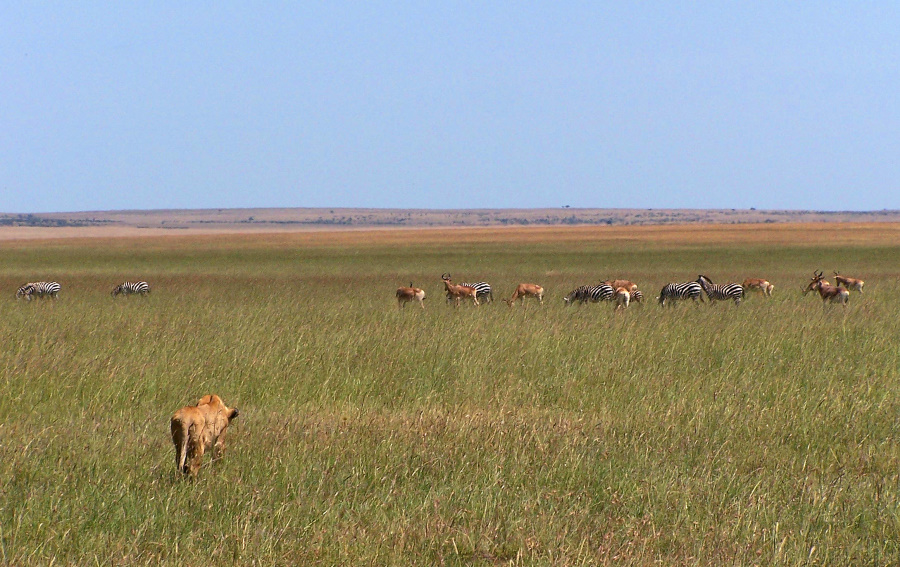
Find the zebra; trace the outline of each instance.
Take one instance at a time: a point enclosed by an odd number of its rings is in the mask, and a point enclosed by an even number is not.
[[[489,283],[485,282],[479,282],[477,283],[462,283],[457,285],[474,288],[476,291],[476,296],[479,302],[486,303],[493,302],[492,289]],[[452,298],[448,292],[447,297],[448,304]]]
[[[17,291],[16,295],[17,299],[24,297],[29,301],[35,296],[42,299],[48,296],[57,299],[57,295],[61,288],[60,284],[56,282],[45,282],[41,281],[28,283],[20,287]]]
[[[19,299],[23,297],[30,301],[35,292],[34,283],[27,283],[18,288],[16,294],[16,298]]]
[[[733,300],[736,305],[740,305],[744,291],[742,286],[736,283],[720,284],[715,284],[707,277],[703,275],[699,275],[696,281],[703,289],[710,300]]]
[[[575,289],[568,294],[564,299],[565,305],[570,305],[573,301],[577,301],[583,304],[589,301],[595,302],[611,300],[613,298],[615,291],[611,286],[603,283],[595,286],[582,286]]]
[[[125,282],[117,286],[112,290],[111,294],[114,298],[120,294],[125,295],[138,294],[145,296],[150,293],[150,286],[145,281],[133,282]]]
[[[630,301],[633,303],[635,302],[640,303],[643,301],[643,295],[641,291],[636,289],[631,293]]]
[[[667,300],[691,299],[695,301],[698,299],[702,302],[704,302],[702,295],[703,291],[701,285],[695,281],[683,283],[671,283],[664,286],[661,291],[658,299],[659,305],[664,306]]]

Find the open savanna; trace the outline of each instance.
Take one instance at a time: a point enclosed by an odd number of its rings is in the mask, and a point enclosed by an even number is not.
[[[785,225],[392,230],[7,240],[0,247],[0,561],[12,565],[287,565],[493,565],[897,565],[900,559],[900,225]],[[193,483],[177,476],[167,425],[172,412],[213,392],[242,411],[231,427],[225,459],[205,466]],[[765,276],[776,285],[772,299],[750,296],[739,308],[730,304],[657,306],[654,298],[666,282],[693,280],[702,272],[718,283]],[[609,303],[566,308],[561,299],[572,288],[610,277],[634,279],[645,293],[646,303],[616,314]],[[816,268],[866,279],[865,294],[852,293],[849,307],[827,305],[800,292]],[[440,275],[446,271],[457,281],[487,280],[496,288],[494,304],[453,308],[444,303]],[[13,293],[22,282],[52,279],[63,285],[58,301],[16,301]],[[546,287],[545,305],[511,309],[499,300],[523,281]],[[393,291],[411,282],[427,292],[426,308],[397,308]],[[150,297],[111,298],[109,291],[126,279],[145,279],[154,287]]]

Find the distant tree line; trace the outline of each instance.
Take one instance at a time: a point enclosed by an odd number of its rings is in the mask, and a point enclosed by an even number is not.
[[[32,214],[19,214],[15,215],[0,215],[0,226],[18,226],[41,227],[68,227],[91,226],[103,224],[108,224],[114,221],[94,219],[63,219],[43,217]]]

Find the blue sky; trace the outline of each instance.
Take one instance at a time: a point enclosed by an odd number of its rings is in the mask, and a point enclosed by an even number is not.
[[[515,207],[765,208],[835,210],[900,209],[900,9],[897,2],[531,3],[324,2],[250,3],[21,3],[5,5],[0,27],[0,213],[173,208],[280,207],[500,208]]]

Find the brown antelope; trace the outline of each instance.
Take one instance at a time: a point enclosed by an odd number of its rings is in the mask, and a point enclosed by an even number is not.
[[[862,294],[864,284],[865,282],[863,280],[859,279],[841,276],[836,272],[834,272],[837,287],[843,285],[846,289],[858,291]]]
[[[638,289],[638,286],[633,282],[629,280],[617,279],[615,280],[609,280],[601,281],[601,283],[605,284],[611,287],[615,290],[623,286],[629,293],[631,293]]]
[[[413,286],[411,281],[409,287],[401,287],[397,289],[396,296],[398,303],[398,308],[405,307],[405,303],[415,300],[419,301],[421,308],[425,310],[424,301],[426,297],[424,290],[414,287]]]
[[[824,279],[821,271],[817,273],[814,271],[814,276],[804,291],[804,296],[811,291],[817,291],[820,295],[823,301],[823,305],[827,302],[840,303],[846,308],[849,298],[849,291],[839,287],[832,286]]]
[[[631,298],[631,294],[626,287],[619,287],[615,289],[614,300],[616,305],[615,310],[623,309],[627,308],[630,302]]]
[[[537,299],[540,304],[543,305],[543,299],[544,289],[542,286],[535,284],[522,283],[518,285],[511,298],[503,300],[511,307],[514,305],[516,301],[521,299],[524,307],[526,305],[524,301],[526,297],[531,297]]]
[[[743,281],[742,286],[746,293],[750,291],[756,291],[761,293],[765,296],[771,296],[774,289],[774,286],[767,280],[759,278],[747,278]]]
[[[446,292],[449,298],[455,299],[455,304],[458,308],[461,299],[469,297],[473,300],[474,305],[478,306],[479,304],[477,297],[477,290],[473,287],[452,284],[450,273],[442,274],[442,279],[444,282]]]

